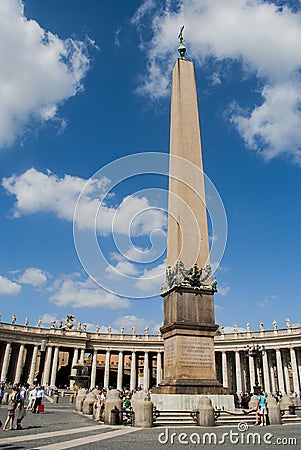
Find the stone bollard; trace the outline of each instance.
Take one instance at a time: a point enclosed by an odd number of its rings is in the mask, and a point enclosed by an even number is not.
[[[82,410],[84,414],[91,415],[93,415],[93,407],[98,395],[100,391],[96,389],[93,389],[86,397],[83,402],[83,406]]]
[[[140,391],[132,396],[131,403],[133,410],[134,414],[133,419],[133,426],[138,427],[149,428],[153,426],[153,404],[150,400],[150,395],[145,391]]]
[[[5,404],[9,403],[8,402],[9,393],[7,392],[4,393],[4,394],[2,403]]]
[[[76,398],[76,405],[75,410],[79,412],[81,412],[83,407],[83,403],[87,395],[87,390],[83,388],[78,391],[78,394]]]
[[[117,413],[116,411],[120,412],[122,411],[122,401],[120,398],[120,394],[118,390],[113,389],[108,392],[107,398],[105,403],[104,420],[104,424],[109,425],[115,425],[117,420]],[[113,414],[111,411],[115,411]]]
[[[281,424],[281,417],[280,406],[279,404],[274,397],[270,394],[268,394],[267,399],[268,417],[270,426],[271,425],[276,425]]]
[[[211,427],[215,425],[214,411],[211,400],[207,397],[201,397],[199,401],[199,405],[198,410],[199,411],[198,418],[198,425],[200,426],[204,426]]]
[[[282,396],[279,402],[280,406],[280,410],[285,410],[284,412],[284,416],[291,414],[293,411],[292,412],[292,407],[294,406],[293,402],[290,396],[285,394],[285,395]]]
[[[58,395],[54,395],[52,396],[53,402],[54,403],[58,403],[58,397],[59,399]]]

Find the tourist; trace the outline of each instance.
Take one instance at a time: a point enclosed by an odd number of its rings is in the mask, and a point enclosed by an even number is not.
[[[29,390],[28,399],[29,401],[26,409],[28,410],[32,410],[35,402],[36,396],[36,391],[35,386],[33,389]]]
[[[3,400],[4,394],[4,385],[5,387],[4,383],[1,383],[0,386],[0,408]]]
[[[100,397],[101,405],[101,414],[100,416],[101,420],[105,420],[104,419],[105,403],[107,398],[107,393],[106,389],[103,389]]]
[[[16,429],[22,429],[21,423],[25,416],[25,406],[26,394],[28,386],[29,385],[22,385],[21,389],[19,389],[17,396],[18,406],[17,404],[16,413],[16,418],[17,420]]]
[[[8,431],[7,426],[8,424],[9,426],[9,430],[13,430],[13,424],[15,416],[15,411],[18,403],[17,398],[18,390],[19,390],[17,386],[14,386],[11,393],[10,394],[8,400],[8,415],[3,427],[3,431]]]
[[[260,426],[266,426],[267,424],[267,401],[263,391],[261,391],[259,396],[258,397],[258,410],[260,421]]]
[[[242,397],[241,402],[241,407],[244,409],[248,409],[249,407],[250,396],[249,396],[248,392],[245,392]]]
[[[39,413],[39,409],[43,399],[44,395],[44,391],[40,384],[38,384],[38,385],[35,390],[36,390],[36,397],[33,408],[32,413]]]
[[[98,394],[96,400],[94,404],[94,411],[95,409],[94,416],[96,421],[98,422],[102,421],[102,414],[103,412],[101,407],[102,405],[101,396],[102,395]]]

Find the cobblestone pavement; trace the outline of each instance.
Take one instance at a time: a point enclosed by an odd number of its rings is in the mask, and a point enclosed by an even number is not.
[[[0,431],[0,449],[14,450],[27,449],[61,450],[66,449],[92,450],[96,449],[119,450],[143,450],[192,448],[219,448],[228,450],[249,448],[254,449],[267,449],[276,448],[297,449],[301,448],[301,426],[296,424],[292,425],[262,427],[260,428],[251,426],[246,430],[242,424],[240,431],[237,427],[218,427],[209,429],[196,427],[175,427],[171,428],[157,427],[150,429],[142,429],[127,427],[110,427],[99,424],[84,416],[74,412],[74,406],[65,404],[55,404],[45,403],[45,413],[35,414],[28,412],[22,424],[24,430],[13,430],[8,432]],[[7,408],[4,404],[0,409],[0,417],[3,423],[7,413]]]

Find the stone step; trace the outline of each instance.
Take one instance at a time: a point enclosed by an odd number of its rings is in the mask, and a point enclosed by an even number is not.
[[[189,412],[181,411],[160,411],[160,416],[156,417],[154,421],[154,424],[159,426],[166,425],[195,425],[195,423]]]
[[[290,414],[282,416],[282,422],[283,424],[288,423],[301,423],[301,417],[296,415],[291,415]]]

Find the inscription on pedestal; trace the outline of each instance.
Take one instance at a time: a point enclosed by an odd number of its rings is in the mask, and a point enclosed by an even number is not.
[[[213,342],[212,338],[188,336],[175,336],[165,341],[164,353],[165,359],[165,370],[164,378],[175,379],[173,378],[182,379],[215,380],[215,366]]]

